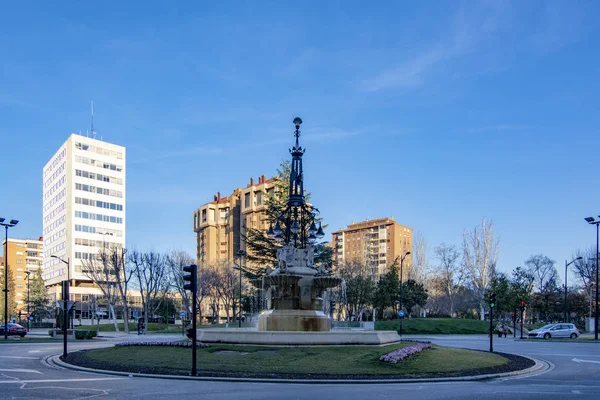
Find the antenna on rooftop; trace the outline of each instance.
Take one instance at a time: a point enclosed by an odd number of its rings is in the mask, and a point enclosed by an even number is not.
[[[93,106],[93,101],[91,101],[91,130],[92,138],[95,139],[95,133],[93,125],[93,119],[94,115]]]

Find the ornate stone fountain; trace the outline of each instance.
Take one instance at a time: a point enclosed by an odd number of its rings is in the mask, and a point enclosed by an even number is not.
[[[317,229],[316,222],[318,210],[304,200],[302,158],[305,150],[299,144],[301,118],[296,118],[294,122],[296,129],[295,133],[296,141],[295,146],[289,151],[292,155],[288,200],[286,205],[276,220],[275,227],[269,227],[268,235],[282,244],[277,253],[277,268],[255,282],[267,289],[267,310],[260,314],[258,321],[258,331],[330,331],[330,320],[323,312],[323,294],[326,289],[339,286],[341,278],[326,276],[324,269],[317,269],[314,260],[314,246],[317,239],[321,239],[324,235],[321,225]]]
[[[292,157],[288,201],[275,222],[275,226],[270,227],[267,234],[282,245],[277,252],[277,266],[274,270],[267,268],[267,274],[261,278],[250,281],[253,286],[266,292],[266,310],[261,313],[258,319],[258,329],[211,329],[199,330],[198,341],[210,343],[263,344],[274,345],[352,345],[361,344],[378,345],[401,340],[395,331],[330,331],[330,321],[323,311],[323,295],[327,289],[336,287],[342,282],[341,278],[328,275],[323,267],[317,268],[315,264],[315,240],[325,237],[320,222],[317,226],[319,211],[305,201],[303,185],[302,156],[305,150],[299,145],[301,118],[294,119],[296,143],[290,151]]]

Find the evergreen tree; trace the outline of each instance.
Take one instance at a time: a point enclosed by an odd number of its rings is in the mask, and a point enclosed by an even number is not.
[[[282,245],[274,239],[267,236],[266,232],[258,229],[247,227],[245,238],[248,251],[247,258],[248,262],[243,270],[247,278],[254,279],[264,275],[266,272],[266,267],[276,268],[277,264],[277,251]],[[267,219],[271,225],[275,225],[275,221],[287,204],[287,200],[289,195],[289,182],[291,170],[290,161],[286,160],[281,163],[274,181],[274,194],[268,193],[265,200]],[[325,245],[326,241],[315,245],[315,261],[316,265],[322,265],[329,269],[331,268],[332,253],[332,249]],[[283,221],[279,221],[282,228],[285,232],[286,227]],[[309,202],[310,194],[305,194],[305,199]],[[317,218],[317,222],[321,220]]]
[[[38,321],[45,317],[47,313],[48,299],[48,293],[42,277],[41,268],[39,268],[33,275],[29,284],[30,296],[30,312],[34,319],[34,321]]]
[[[426,304],[428,298],[428,294],[423,284],[411,279],[407,281],[402,283],[402,304],[406,309],[409,316],[416,305],[422,307]]]
[[[17,308],[15,290],[15,284],[12,272],[9,265],[8,272],[8,291],[9,289],[8,297],[8,319],[10,320],[11,317],[17,315]],[[4,296],[3,294],[0,304],[0,312],[2,315],[2,319],[1,323],[5,322],[4,321],[5,310],[4,307],[5,303],[4,300]],[[2,290],[5,286],[5,276],[3,272],[2,277],[1,284]]]
[[[374,306],[377,311],[377,319],[383,319],[383,313],[385,308],[394,306],[396,301],[399,301],[399,286],[400,288],[398,269],[396,263],[393,263],[388,272],[379,279],[377,286],[374,302]]]

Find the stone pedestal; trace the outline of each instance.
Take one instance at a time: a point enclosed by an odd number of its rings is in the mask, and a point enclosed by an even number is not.
[[[301,310],[303,309],[289,310],[274,309],[265,311],[258,317],[258,331],[289,331],[322,332],[326,332],[330,331],[330,320],[322,311],[312,310]]]

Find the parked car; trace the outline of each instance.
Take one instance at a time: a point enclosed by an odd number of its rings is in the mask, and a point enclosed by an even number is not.
[[[558,323],[556,324],[552,324],[546,325],[540,328],[530,331],[528,335],[530,339],[531,338],[542,338],[546,339],[553,338],[569,338],[576,339],[580,334],[579,330],[575,326],[574,324],[568,323]]]
[[[8,323],[8,336],[13,336],[17,335],[21,337],[24,337],[27,333],[25,328],[22,326],[18,324],[14,323]],[[5,332],[4,324],[0,324],[0,336],[4,336]]]

